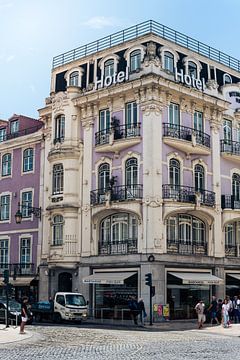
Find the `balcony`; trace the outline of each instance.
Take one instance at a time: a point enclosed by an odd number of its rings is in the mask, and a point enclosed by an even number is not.
[[[235,245],[225,245],[225,256],[228,257],[239,257],[240,253],[239,255],[239,246]]]
[[[140,123],[136,123],[138,124],[124,125],[115,126],[108,128],[104,129],[96,133],[95,134],[95,140],[96,152],[118,152],[127,148],[135,145],[141,143],[140,130]]]
[[[138,249],[137,248],[137,239],[130,239],[126,240],[119,241],[105,242],[99,242],[99,255],[106,255],[125,254],[133,254],[137,253]]]
[[[42,128],[43,124],[38,124],[38,125],[15,132],[6,134],[1,136],[0,141],[0,143],[5,141],[17,138],[23,136],[28,135],[34,133],[40,129]]]
[[[93,189],[90,193],[90,197],[91,203],[93,205],[98,205],[106,203],[108,201],[128,201],[142,199],[143,187],[141,184],[133,184],[135,185],[125,186],[127,185],[116,186],[94,190]]]
[[[167,199],[179,202],[182,202],[195,204],[199,203],[201,205],[209,206],[213,207],[215,204],[215,193],[211,191],[205,190],[201,190],[197,191],[194,187],[175,185],[168,184],[164,184],[162,188],[163,195],[163,199]]]
[[[230,140],[221,140],[220,143],[220,149],[222,157],[233,161],[240,162],[240,142],[238,142]]]
[[[167,240],[167,253],[179,254],[186,255],[207,255],[207,249],[208,247],[206,241],[205,243],[191,242],[192,243],[186,242],[181,242],[179,241],[177,242],[173,240]]]
[[[164,143],[188,154],[193,154],[206,155],[210,154],[210,136],[204,132],[187,127],[179,125],[170,124],[165,122],[163,125],[163,131]]]
[[[36,265],[33,263],[0,263],[0,274],[3,274],[4,270],[9,270],[9,276],[13,276],[14,275],[17,277],[27,275],[35,275],[36,273]]]
[[[233,195],[222,195],[221,198],[221,205],[222,209],[234,209],[232,210],[238,209],[239,211],[240,207],[240,200],[234,199],[237,198]]]

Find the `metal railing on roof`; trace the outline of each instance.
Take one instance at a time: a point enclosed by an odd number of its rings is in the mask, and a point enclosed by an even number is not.
[[[215,61],[237,71],[240,71],[240,61],[220,51],[194,39],[159,23],[153,20],[149,20],[130,27],[124,30],[115,33],[103,38],[56,56],[53,59],[53,68],[66,64],[97,52],[114,46],[150,33],[156,34],[164,39],[169,40],[177,44]]]

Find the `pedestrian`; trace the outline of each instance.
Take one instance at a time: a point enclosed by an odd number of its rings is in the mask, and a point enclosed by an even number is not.
[[[230,300],[230,296],[226,296],[227,301],[229,306],[228,315],[229,313],[229,318],[228,322],[229,320],[229,326],[230,324],[230,320],[233,321],[233,304],[231,298]]]
[[[28,309],[27,307],[28,299],[27,297],[23,297],[21,307],[21,319],[20,330],[20,334],[25,334],[25,331],[24,331],[26,323],[28,319]]]
[[[145,310],[145,306],[144,302],[142,298],[140,298],[138,304],[138,308],[140,315],[140,319],[142,326],[144,326],[144,322],[147,315]]]
[[[222,319],[223,327],[225,328],[229,327],[229,311],[230,307],[229,302],[227,298],[225,298],[222,306],[222,317],[223,321]]]
[[[220,324],[222,320],[222,307],[223,301],[222,299],[218,299],[217,306],[217,317]]]
[[[134,322],[135,325],[138,325],[138,321],[137,319],[139,312],[138,307],[138,303],[136,299],[136,296],[132,295],[134,296],[130,296],[128,301],[128,305],[130,312],[131,317]]]
[[[218,326],[220,324],[217,317],[217,308],[218,304],[216,300],[216,297],[214,296],[212,296],[212,300],[210,305],[208,309],[208,310],[210,313],[211,321],[211,325],[213,325],[213,321],[215,320]]]
[[[233,306],[233,318],[235,323],[239,322],[240,324],[240,301],[239,296],[237,296],[235,295],[232,302]]]
[[[205,305],[202,300],[200,300],[195,307],[196,312],[198,316],[198,327],[199,329],[203,328],[203,324],[206,320],[206,317],[204,313],[205,307]]]

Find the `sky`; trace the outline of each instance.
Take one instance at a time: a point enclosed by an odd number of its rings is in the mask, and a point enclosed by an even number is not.
[[[144,21],[151,19],[222,51],[240,60],[240,29],[239,25],[240,0],[146,0],[87,0],[0,0],[0,76],[1,80],[0,101],[0,119],[9,119],[14,113],[39,118],[38,109],[44,107],[45,98],[49,96],[50,88],[50,80],[53,57],[70,50]]]

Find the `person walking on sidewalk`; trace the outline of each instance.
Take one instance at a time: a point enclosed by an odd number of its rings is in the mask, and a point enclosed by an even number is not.
[[[230,307],[229,302],[227,298],[226,299],[225,297],[224,302],[222,306],[222,319],[223,327],[225,328],[229,327],[229,311]]]
[[[139,312],[138,307],[138,303],[136,297],[137,296],[130,296],[128,301],[128,305],[130,312],[131,317],[134,322],[135,325],[138,325],[138,320],[137,320]]]
[[[23,297],[21,307],[21,319],[20,330],[20,334],[25,334],[25,331],[24,331],[26,323],[28,319],[28,309],[27,307],[28,299],[27,297]]]
[[[145,310],[145,306],[144,302],[142,298],[140,298],[138,304],[138,308],[140,315],[140,317],[141,325],[144,326],[144,322],[147,315]]]
[[[211,321],[211,325],[213,325],[213,321],[215,320],[218,326],[220,324],[217,317],[217,308],[218,304],[215,296],[212,296],[212,301],[208,309],[209,312],[210,310]]]
[[[204,315],[205,305],[202,300],[200,300],[195,307],[196,312],[198,316],[198,327],[199,329],[203,328],[203,323],[205,322],[206,318],[205,313]]]

